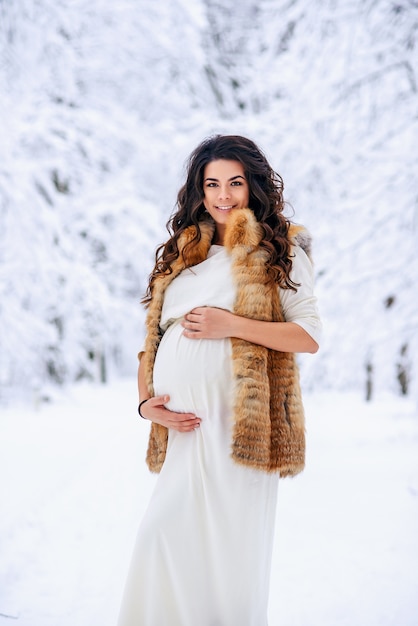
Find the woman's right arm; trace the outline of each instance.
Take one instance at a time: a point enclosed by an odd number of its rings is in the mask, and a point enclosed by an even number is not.
[[[141,407],[141,414],[146,419],[172,429],[182,432],[188,432],[193,430],[200,426],[201,419],[191,413],[177,413],[166,408],[165,405],[170,399],[169,395],[150,397],[145,379],[144,362],[140,359],[138,370],[138,388],[140,401],[146,400]]]

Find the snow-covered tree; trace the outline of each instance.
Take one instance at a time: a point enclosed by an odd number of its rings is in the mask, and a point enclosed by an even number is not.
[[[415,294],[418,275],[416,172],[418,168],[417,55],[418,6],[412,1],[367,0],[309,1],[244,0],[239,6],[231,0],[174,0],[168,3],[151,0],[122,0],[116,4],[101,0],[22,0],[15,2],[0,1],[0,109],[2,124],[0,147],[0,398],[17,388],[23,393],[42,388],[47,381],[66,382],[82,378],[103,379],[113,372],[134,372],[136,350],[141,340],[143,312],[139,304],[157,245],[165,236],[164,224],[172,210],[188,153],[204,137],[214,132],[243,133],[256,140],[284,178],[287,196],[295,210],[295,220],[304,222],[313,233],[318,293],[325,325],[323,348],[314,358],[302,359],[304,385],[337,387],[417,393],[418,305]]]

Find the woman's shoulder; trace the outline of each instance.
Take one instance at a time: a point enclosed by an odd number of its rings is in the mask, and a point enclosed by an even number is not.
[[[292,240],[291,245],[290,257],[292,262],[292,268],[290,274],[290,278],[296,283],[302,284],[307,283],[312,283],[313,281],[314,269],[311,254],[311,239],[309,234],[306,230],[301,237],[298,237]]]
[[[296,254],[298,249],[301,249],[306,255],[311,262],[312,260],[311,254],[312,250],[312,238],[310,233],[303,225],[295,224],[290,224],[288,232],[288,236],[290,241],[292,245],[292,253]]]

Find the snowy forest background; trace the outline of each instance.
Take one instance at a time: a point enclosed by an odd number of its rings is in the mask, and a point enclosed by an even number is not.
[[[311,389],[346,389],[374,395],[386,391],[418,397],[418,187],[418,2],[411,0],[205,0],[117,0],[0,0],[0,403],[46,395],[53,386],[84,379],[95,381],[133,374],[142,334],[143,310],[139,304],[153,260],[155,246],[165,238],[165,224],[172,211],[188,154],[205,137],[213,133],[244,134],[257,142],[284,179],[287,199],[295,210],[294,220],[305,224],[313,234],[318,297],[324,324],[324,340],[319,354],[301,359],[304,386]]]

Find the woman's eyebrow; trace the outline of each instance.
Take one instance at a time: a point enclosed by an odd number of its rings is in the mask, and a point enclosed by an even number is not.
[[[241,175],[237,175],[228,179],[228,182],[232,181],[236,179],[241,178],[244,180],[245,180],[245,177]],[[215,178],[208,177],[203,180],[208,181],[219,182],[219,180]]]

